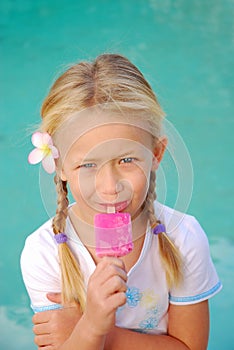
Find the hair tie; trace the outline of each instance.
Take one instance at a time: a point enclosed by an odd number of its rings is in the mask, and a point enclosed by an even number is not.
[[[67,235],[63,233],[58,233],[60,234],[55,234],[55,235],[54,237],[58,245],[59,244],[66,243],[68,238],[67,239]]]
[[[153,228],[153,233],[156,235],[163,232],[166,232],[165,225],[160,223],[158,225]]]

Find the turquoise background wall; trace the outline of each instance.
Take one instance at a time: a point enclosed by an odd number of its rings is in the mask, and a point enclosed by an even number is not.
[[[210,350],[234,350],[234,334],[232,328],[232,312],[234,304],[232,294],[234,277],[233,194],[233,67],[234,45],[233,37],[234,21],[233,0],[202,0],[192,1],[182,0],[92,1],[53,0],[49,1],[11,0],[2,0],[0,4],[0,85],[1,213],[0,276],[0,349],[34,349],[29,302],[20,274],[19,259],[25,238],[48,218],[48,211],[42,203],[39,182],[39,168],[27,165],[27,156],[32,147],[30,141],[32,127],[38,122],[40,105],[52,82],[70,63],[85,59],[91,59],[103,52],[116,52],[124,54],[140,68],[153,87],[168,118],[185,143],[193,163],[194,175],[192,198],[187,210],[198,218],[208,235],[215,264],[224,286],[223,291],[211,301],[211,323]],[[167,203],[171,205],[175,202],[177,180],[170,172],[167,178]],[[169,169],[170,159],[169,155],[165,158],[164,169]]]

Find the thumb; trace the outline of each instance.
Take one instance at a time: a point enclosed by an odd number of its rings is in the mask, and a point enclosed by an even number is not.
[[[61,293],[55,293],[51,292],[46,294],[48,300],[55,303],[60,304],[62,303],[62,298]]]

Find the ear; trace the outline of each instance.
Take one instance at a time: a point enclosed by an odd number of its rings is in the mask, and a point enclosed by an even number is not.
[[[63,169],[61,169],[60,172],[60,177],[62,181],[67,181],[67,178],[65,174]]]
[[[67,181],[67,179],[65,175],[65,173],[62,167],[61,163],[59,159],[55,159],[56,171],[57,175],[58,174],[62,181]]]
[[[152,171],[153,171],[157,170],[160,163],[162,159],[167,146],[168,140],[165,136],[163,136],[158,139],[157,140],[155,146],[153,150],[153,154]]]

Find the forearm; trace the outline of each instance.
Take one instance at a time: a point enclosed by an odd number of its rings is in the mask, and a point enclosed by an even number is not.
[[[106,339],[104,350],[120,350],[118,349],[125,350],[131,349],[146,350],[166,350],[164,349],[171,350],[189,350],[189,348],[183,343],[177,339],[167,335],[153,335],[140,333],[121,328],[115,327],[112,332],[109,333]]]
[[[59,346],[59,350],[78,350],[76,349],[83,350],[103,350],[104,348],[105,341],[106,337],[102,335],[95,334],[92,330],[87,322],[83,316],[82,316],[70,336],[60,348]]]

